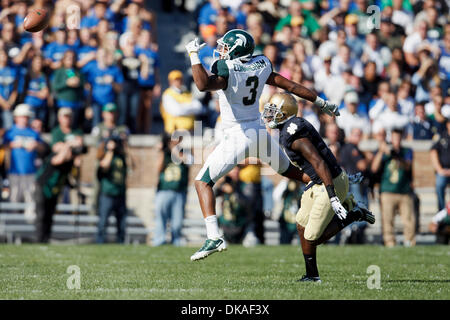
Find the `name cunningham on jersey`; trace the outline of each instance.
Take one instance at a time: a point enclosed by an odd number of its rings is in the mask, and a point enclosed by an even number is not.
[[[234,71],[238,72],[242,72],[253,71],[266,67],[267,65],[266,61],[263,60],[265,59],[261,59],[249,65],[247,65],[233,64],[233,67]]]

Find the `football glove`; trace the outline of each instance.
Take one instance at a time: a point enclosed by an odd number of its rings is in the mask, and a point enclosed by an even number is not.
[[[337,105],[327,100],[325,100],[317,96],[317,98],[315,102],[313,103],[317,106],[320,107],[321,111],[331,116],[339,116],[340,114],[339,110]]]
[[[207,44],[205,43],[199,45],[197,36],[196,38],[188,43],[185,47],[189,55],[190,55],[193,53],[198,53],[201,48]]]
[[[347,211],[342,205],[338,197],[334,197],[330,198],[331,205],[333,210],[340,220],[344,220],[347,216]]]

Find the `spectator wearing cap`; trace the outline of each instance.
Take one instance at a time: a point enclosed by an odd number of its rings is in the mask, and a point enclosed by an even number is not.
[[[97,52],[96,61],[93,63],[88,65],[86,70],[86,80],[90,86],[91,96],[91,103],[93,115],[92,123],[92,127],[96,126],[97,124],[101,122],[101,118],[102,106],[103,106],[109,103],[116,103],[117,93],[120,92],[124,79],[121,71],[114,62],[113,51],[102,48],[99,48]]]
[[[6,129],[12,128],[13,120],[12,111],[13,107],[18,95],[18,75],[16,69],[10,66],[9,65],[9,59],[7,54],[5,50],[0,50],[0,101],[1,113],[2,127]]]
[[[54,128],[51,133],[51,152],[42,165],[36,175],[37,184],[35,194],[36,212],[37,216],[36,221],[36,234],[37,242],[46,243],[50,241],[52,224],[58,198],[64,186],[66,185],[68,177],[71,173],[74,167],[79,167],[80,155],[86,151],[83,142],[82,132],[78,129],[72,130],[71,125],[72,109],[63,107],[58,110],[58,121],[59,125]]]
[[[117,112],[117,107],[114,103],[109,103],[102,108],[102,114],[103,122],[93,129],[93,133],[98,142],[97,155],[98,164],[97,169],[97,175],[99,191],[98,198],[98,211],[99,217],[97,237],[97,243],[103,243],[107,241],[107,231],[108,219],[111,214],[115,213],[117,229],[116,243],[124,243],[125,238],[127,210],[126,205],[126,183],[129,158],[128,145],[128,138],[129,132],[126,126],[116,124]]]
[[[386,102],[387,108],[373,121],[380,123],[384,128],[387,134],[388,140],[390,140],[391,133],[394,129],[398,129],[402,130],[406,128],[409,122],[409,118],[405,115],[401,114],[398,107],[397,97],[393,92],[389,92],[386,96]]]
[[[161,93],[160,76],[159,67],[160,69],[160,58],[158,53],[152,45],[152,35],[148,30],[143,30],[139,36],[137,42],[135,49],[137,55],[142,62],[147,64],[147,70],[146,74],[140,73],[138,79],[140,90],[140,106],[138,119],[140,119],[138,130],[144,133],[149,133],[152,121],[152,108],[153,98],[159,97]]]
[[[340,110],[341,115],[335,119],[339,127],[344,130],[346,137],[350,136],[350,134],[354,128],[359,128],[363,133],[364,139],[368,138],[370,134],[370,123],[369,119],[365,113],[358,110],[359,103],[359,99],[358,95],[355,91],[351,91],[345,94],[344,99],[345,107]]]
[[[422,103],[417,103],[414,110],[415,114],[414,118],[410,125],[411,127],[409,134],[409,140],[431,140],[434,134],[432,128],[432,123],[428,117],[426,116],[424,104]]]
[[[358,16],[355,14],[348,14],[345,18],[345,30],[347,35],[346,40],[347,45],[352,48],[352,52],[354,53],[355,57],[360,57],[363,51],[364,42],[364,38],[358,33],[357,24],[358,26]]]
[[[192,97],[192,95],[183,84],[183,74],[178,70],[172,70],[168,76],[169,85],[170,87],[165,90],[162,96],[161,108],[160,108],[164,123],[164,128],[165,132],[171,134],[177,130],[185,130],[192,131],[194,128],[195,115],[196,115],[202,112],[202,105],[199,100]]]
[[[14,120],[14,124],[11,129],[7,130],[4,136],[4,144],[9,147],[11,151],[10,156],[10,164],[8,177],[10,184],[10,202],[25,202],[29,203],[33,202],[33,195],[35,184],[35,179],[36,167],[35,163],[38,151],[41,147],[41,140],[40,135],[29,126],[29,121],[33,114],[29,105],[23,104],[18,104],[13,112]]]
[[[436,173],[436,190],[438,201],[438,209],[441,210],[445,207],[445,192],[446,188],[450,183],[450,119],[447,117],[446,122],[446,128],[440,133],[430,151],[431,161]]]
[[[413,153],[411,149],[401,146],[403,131],[398,129],[392,131],[391,139],[392,141],[392,148],[387,145],[386,142],[382,142],[379,149],[375,155],[371,165],[371,170],[373,174],[379,173],[381,177],[380,188],[380,192],[384,245],[388,247],[393,247],[396,243],[394,228],[394,222],[396,209],[398,209],[403,225],[404,246],[415,246],[415,217],[413,207],[413,200],[411,196],[412,190],[412,167]]]
[[[55,71],[52,81],[52,89],[55,94],[56,104],[58,108],[66,107],[72,109],[72,127],[75,128],[81,127],[83,116],[84,76],[76,66],[76,60],[75,51],[69,50],[64,53],[61,67]]]
[[[34,116],[39,119],[46,124],[48,112],[48,100],[50,93],[47,77],[43,71],[43,64],[44,60],[42,55],[35,55],[31,62],[31,68],[26,75],[24,87],[23,91],[24,99],[23,98],[24,103],[29,105],[33,110]]]

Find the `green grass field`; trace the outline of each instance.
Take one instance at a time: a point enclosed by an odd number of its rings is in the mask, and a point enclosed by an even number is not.
[[[450,299],[450,246],[420,246],[413,248],[400,247],[389,249],[378,246],[321,246],[318,251],[318,260],[322,284],[295,282],[305,272],[300,248],[295,246],[263,246],[252,248],[232,245],[226,252],[216,253],[204,260],[192,263],[188,258],[197,248],[178,248],[167,246],[155,248],[146,246],[88,245],[71,246],[67,245],[24,245],[20,246],[0,245],[0,299],[206,299],[398,299]],[[380,267],[381,289],[367,289],[367,267],[374,264]],[[69,290],[65,284],[70,276],[66,269],[71,265],[79,265],[81,289]]]

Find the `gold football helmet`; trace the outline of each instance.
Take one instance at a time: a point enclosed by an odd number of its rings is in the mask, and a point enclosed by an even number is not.
[[[269,128],[275,128],[279,125],[285,122],[291,118],[297,115],[298,110],[297,103],[295,99],[291,94],[287,93],[275,93],[270,99],[268,103],[265,104],[262,116],[263,120],[267,124]]]

